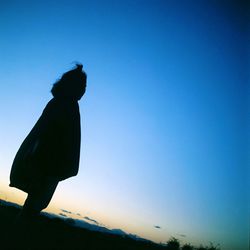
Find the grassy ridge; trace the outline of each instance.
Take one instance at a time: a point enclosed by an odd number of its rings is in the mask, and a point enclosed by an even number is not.
[[[72,219],[65,220],[58,218],[52,218],[42,215],[32,221],[25,223],[17,223],[16,219],[15,219],[20,211],[20,207],[10,206],[7,205],[0,200],[0,230],[1,234],[0,249],[5,250],[23,249],[28,250],[42,249],[69,250],[139,250],[220,250],[214,246],[194,248],[193,246],[187,244],[181,247],[178,240],[173,238],[163,245],[158,244],[148,241],[143,241],[132,239],[130,237],[111,234],[109,233],[97,232],[73,226],[74,222]]]
[[[42,215],[27,224],[20,223],[16,223],[15,219],[21,208],[0,204],[0,215],[1,239],[0,248],[1,250],[14,249],[23,249],[27,250],[38,249],[68,249],[97,250],[101,249],[142,250],[166,249],[166,248],[157,244],[148,241],[148,242],[137,241],[130,238],[117,235],[107,234],[109,233],[96,232],[70,225],[67,221],[57,218],[49,218]]]

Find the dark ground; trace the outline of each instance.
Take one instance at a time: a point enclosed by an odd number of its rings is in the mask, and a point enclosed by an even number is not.
[[[162,250],[167,248],[165,247],[148,241],[138,241],[127,237],[92,231],[70,225],[68,222],[58,218],[49,218],[43,215],[28,223],[17,223],[15,219],[20,211],[20,208],[6,205],[0,201],[0,250],[15,249],[23,249],[27,250],[40,249],[64,249],[75,250],[73,249],[92,250],[112,249],[121,250]]]

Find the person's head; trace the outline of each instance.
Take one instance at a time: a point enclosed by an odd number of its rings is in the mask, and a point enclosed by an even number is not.
[[[83,66],[80,64],[76,64],[75,68],[63,74],[61,78],[55,83],[54,84],[51,90],[52,95],[55,97],[65,98],[67,99],[80,100],[83,95],[84,95],[86,88],[87,77],[86,73],[82,70]]]

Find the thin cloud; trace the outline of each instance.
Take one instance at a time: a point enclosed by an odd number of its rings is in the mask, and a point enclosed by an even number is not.
[[[62,213],[60,213],[58,214],[64,217],[66,217],[68,216]]]
[[[84,218],[84,219],[94,222],[95,224],[99,224],[97,221],[86,216],[82,218]]]
[[[186,235],[184,234],[177,234],[182,237],[186,237]]]
[[[61,211],[65,213],[72,214],[72,212],[67,210],[61,209]]]

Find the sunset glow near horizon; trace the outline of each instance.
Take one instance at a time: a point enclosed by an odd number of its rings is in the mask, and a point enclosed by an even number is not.
[[[1,117],[0,124],[0,198],[23,204],[26,194],[8,186],[11,164],[20,145],[39,117],[48,101],[52,98],[50,91],[53,83],[66,71],[71,69],[76,61],[81,62],[88,76],[87,91],[80,103],[82,134],[80,170],[78,175],[60,183],[51,203],[46,211],[59,211],[63,209],[92,218],[110,228],[117,228],[157,242],[165,242],[172,236],[180,239],[182,243],[189,242],[195,245],[214,243],[220,243],[222,250],[247,250],[248,238],[247,177],[247,89],[246,7],[241,1],[155,1],[6,1],[0,3],[0,24],[2,35],[0,42]]]

